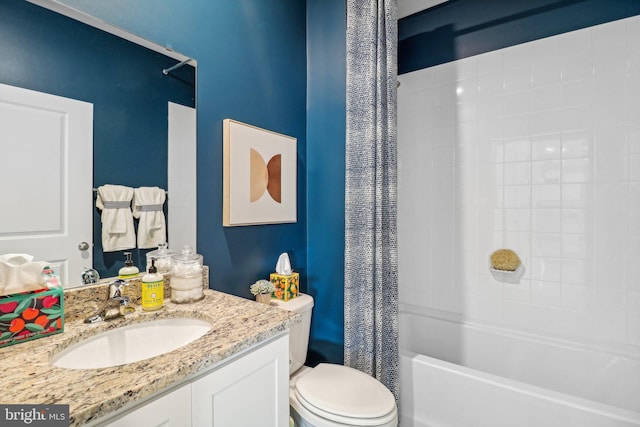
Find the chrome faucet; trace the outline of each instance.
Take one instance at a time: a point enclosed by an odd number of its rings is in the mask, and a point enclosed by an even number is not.
[[[124,280],[118,279],[109,284],[109,295],[102,309],[95,314],[85,320],[85,323],[94,323],[111,319],[123,316],[132,308],[128,307],[130,303],[130,297],[122,295],[124,287],[128,285],[128,282]]]

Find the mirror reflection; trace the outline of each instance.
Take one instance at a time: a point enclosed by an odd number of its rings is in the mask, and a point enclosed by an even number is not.
[[[4,200],[8,206],[21,207],[37,205],[37,218],[52,218],[37,227],[0,214],[0,222],[6,225],[0,229],[0,241],[9,235],[16,238],[15,243],[0,243],[0,253],[17,252],[35,253],[34,242],[47,242],[48,236],[69,234],[75,222],[70,220],[69,211],[89,219],[90,234],[73,235],[67,243],[52,245],[61,251],[40,259],[60,262],[64,284],[80,285],[83,267],[94,267],[102,277],[116,276],[125,261],[124,249],[103,253],[101,212],[96,206],[96,190],[105,185],[119,185],[131,188],[150,187],[168,190],[169,135],[168,122],[169,104],[195,108],[195,67],[188,63],[165,74],[161,71],[170,69],[182,61],[141,46],[63,15],[22,0],[0,1],[0,82],[7,91],[0,89],[0,98],[13,87],[37,92],[38,96],[52,95],[91,105],[92,115],[89,136],[85,140],[86,150],[68,148],[64,138],[52,139],[54,148],[52,152],[43,152],[41,148],[32,148],[28,138],[44,140],[33,132],[9,136],[0,134],[3,139],[1,156],[20,164],[8,176],[0,175],[4,195],[8,186],[25,185],[25,191],[13,191],[11,200]],[[73,133],[74,116],[51,108],[40,107],[37,100],[29,105],[30,115],[24,115],[20,101],[0,99],[0,120],[8,121],[15,116],[23,118],[35,128],[39,127],[38,114],[55,113],[72,119],[53,120],[51,129]],[[134,263],[143,271],[146,264],[146,253],[151,250],[134,247],[125,251],[131,252]],[[70,182],[69,173],[77,165],[90,166],[88,175]],[[81,192],[86,201],[69,206],[65,205],[67,198],[77,192]],[[67,261],[67,254],[62,252],[63,247],[79,256],[79,261]],[[171,217],[167,203],[162,203],[162,210],[167,218]],[[134,228],[137,233],[139,220],[134,219]],[[51,132],[47,132],[44,139],[49,140]]]

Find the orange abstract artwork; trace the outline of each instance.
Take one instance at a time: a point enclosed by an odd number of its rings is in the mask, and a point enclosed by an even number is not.
[[[297,139],[292,137],[263,129],[229,119],[224,119],[224,133],[223,226],[236,226],[296,222]]]
[[[255,149],[251,148],[250,151],[250,201],[255,202],[261,198],[267,192],[273,200],[278,203],[282,203],[281,194],[281,154],[274,155],[266,164],[262,156]]]

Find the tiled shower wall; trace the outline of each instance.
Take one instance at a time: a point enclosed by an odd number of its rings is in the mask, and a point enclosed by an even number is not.
[[[519,45],[402,75],[398,92],[400,302],[406,304],[460,314],[468,320],[540,335],[620,349],[640,354],[640,16]],[[490,253],[499,248],[513,248],[526,266],[524,276],[515,284],[497,280],[488,269]]]

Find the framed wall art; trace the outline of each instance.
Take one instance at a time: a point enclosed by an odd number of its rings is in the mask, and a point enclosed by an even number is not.
[[[296,195],[297,139],[230,119],[224,119],[223,124],[224,139],[223,216],[223,226],[238,226],[297,222]]]

